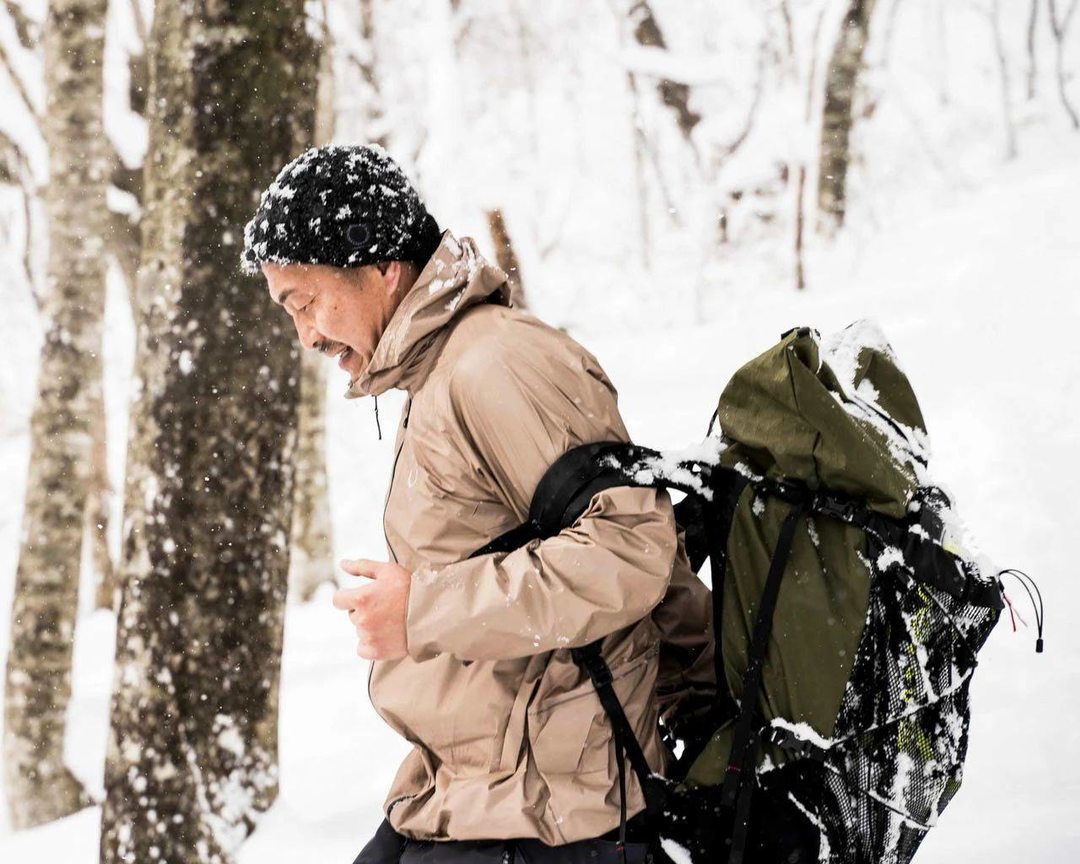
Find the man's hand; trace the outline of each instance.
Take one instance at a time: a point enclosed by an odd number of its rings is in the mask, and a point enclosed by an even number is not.
[[[341,568],[351,575],[368,577],[373,582],[354,588],[339,589],[332,597],[335,608],[347,610],[358,636],[357,654],[365,659],[378,660],[400,659],[407,655],[406,621],[409,592],[412,574],[398,564],[358,559],[341,561]]]

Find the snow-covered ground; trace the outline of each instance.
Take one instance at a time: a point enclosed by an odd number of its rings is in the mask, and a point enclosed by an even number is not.
[[[984,553],[1002,565],[1024,568],[1040,582],[1048,607],[1045,655],[1033,654],[1034,630],[1012,633],[1006,618],[992,635],[973,685],[973,724],[964,786],[924,845],[920,864],[951,862],[1069,864],[1080,860],[1080,672],[1080,629],[1070,620],[1080,609],[1073,535],[1080,441],[1080,290],[1080,161],[1048,156],[1015,163],[982,187],[938,208],[909,208],[900,227],[886,227],[869,236],[845,236],[836,247],[811,258],[811,290],[797,295],[790,287],[725,280],[735,286],[709,296],[704,325],[656,331],[611,329],[599,321],[572,331],[600,360],[618,387],[623,414],[635,440],[662,447],[682,446],[701,438],[719,390],[739,363],[764,349],[790,326],[807,323],[827,332],[861,317],[874,318],[887,334],[916,388],[932,436],[934,463]],[[324,591],[308,604],[289,608],[281,701],[281,798],[241,851],[241,864],[291,864],[298,861],[349,862],[378,823],[383,795],[406,747],[381,724],[366,700],[367,663],[355,657],[351,628]],[[330,400],[329,453],[335,540],[340,556],[383,556],[380,514],[392,452],[392,433],[377,441],[370,401]],[[0,543],[0,644],[5,650],[28,441],[25,426],[36,346],[31,315],[15,301],[0,328],[0,399],[7,398],[0,427]],[[86,611],[79,620],[68,754],[74,771],[100,795],[114,631],[110,614]],[[36,830],[12,835],[0,821],[0,861],[88,864],[97,860],[97,808]],[[112,393],[123,393],[123,372],[130,359],[130,328],[121,303],[112,303]],[[402,399],[395,393],[380,401],[384,428],[391,428]],[[561,310],[545,309],[543,286],[536,286],[533,297],[540,314],[556,317]],[[124,424],[122,399],[114,400],[110,421]]]

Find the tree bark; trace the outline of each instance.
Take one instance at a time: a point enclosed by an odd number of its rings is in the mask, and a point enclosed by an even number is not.
[[[520,308],[528,309],[520,271],[520,265],[501,210],[497,208],[486,211],[488,225],[494,247],[497,265],[507,274],[514,305]]]
[[[49,236],[45,309],[47,324],[39,372],[38,390],[31,421],[32,443],[20,557],[17,570],[6,680],[4,754],[6,795],[13,827],[25,828],[68,815],[89,803],[81,784],[63,764],[65,715],[71,692],[70,673],[86,509],[92,476],[95,406],[102,397],[101,348],[105,273],[103,263],[107,162],[102,120],[102,62],[106,0],[51,0],[44,33],[47,106],[42,127],[50,160],[50,178],[44,194]]]
[[[228,862],[277,794],[277,695],[288,563],[300,370],[291,327],[269,299],[262,279],[241,276],[238,264],[244,226],[279,167],[311,142],[315,96],[315,49],[305,30],[302,0],[266,4],[255,0],[158,0],[150,40],[149,145],[146,166],[136,368],[138,395],[133,411],[125,500],[127,512],[101,843],[101,862]]]
[[[851,0],[831,56],[826,76],[826,89],[823,110],[818,188],[818,208],[821,227],[828,232],[842,225],[846,211],[847,176],[851,158],[850,140],[853,123],[853,106],[857,82],[868,37],[870,20],[876,0]]]
[[[107,432],[104,399],[99,397],[92,407],[92,428],[93,441],[90,470],[90,482],[84,515],[85,542],[90,544],[92,570],[96,587],[95,608],[116,609],[116,582],[114,565],[108,544],[108,538],[113,488],[108,474],[107,453]]]
[[[297,450],[295,464],[295,487],[291,537],[289,584],[290,599],[309,601],[320,585],[334,581],[334,565],[332,551],[332,533],[328,497],[325,438],[326,376],[326,359],[318,353],[306,351],[301,356],[301,379]],[[315,144],[320,145],[331,143],[335,133],[335,94],[333,68],[333,43],[327,17],[327,3],[322,6],[323,28],[319,59],[315,121]]]

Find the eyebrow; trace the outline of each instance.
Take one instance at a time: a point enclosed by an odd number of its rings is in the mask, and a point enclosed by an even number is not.
[[[296,288],[288,288],[281,293],[281,295],[274,301],[283,306],[285,302],[289,296],[297,290]]]

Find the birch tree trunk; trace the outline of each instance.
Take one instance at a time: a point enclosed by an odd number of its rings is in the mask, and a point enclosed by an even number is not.
[[[335,581],[326,467],[326,419],[326,358],[317,352],[303,351],[301,357],[301,389],[295,469],[295,489],[291,536],[289,587],[290,597],[302,601],[309,600],[321,584]],[[318,68],[315,125],[315,144],[328,144],[333,140],[335,127],[335,84],[333,70],[333,38],[329,27],[327,5],[324,1],[322,6],[323,26]]]
[[[110,258],[122,276],[133,319],[138,315],[135,295],[140,253],[141,233],[138,214],[142,204],[143,165],[128,168],[114,148],[111,153],[112,166],[111,179],[113,187],[134,197],[139,209],[134,213],[110,211],[106,237]],[[108,475],[104,408],[102,404],[100,418],[102,433],[98,450],[100,459],[96,464],[97,478],[91,494],[96,497],[96,506],[87,510],[88,530],[96,531],[94,555],[96,583],[95,606],[116,611],[119,596],[116,562],[112,558],[107,539],[111,506],[115,493]],[[127,100],[132,111],[146,119],[146,93],[148,86],[148,71],[146,55],[147,25],[138,0],[133,0],[129,5],[139,46],[128,55],[129,84]]]
[[[102,397],[101,322],[104,303],[104,240],[107,164],[102,121],[102,62],[106,0],[51,0],[45,30],[45,71],[48,102],[42,125],[50,160],[50,180],[43,194],[50,233],[44,310],[47,322],[32,420],[32,443],[20,557],[17,570],[5,693],[4,767],[6,795],[13,827],[25,828],[65,816],[89,803],[80,783],[64,765],[63,750],[82,548],[94,453],[95,409]]]
[[[101,840],[101,862],[229,862],[277,793],[277,693],[287,577],[300,361],[290,325],[270,300],[262,279],[241,276],[238,264],[244,226],[279,167],[310,143],[315,93],[314,46],[305,31],[302,0],[266,4],[255,0],[158,0],[150,41],[149,147],[146,164],[136,372],[139,392],[133,415],[126,488],[125,546]]]
[[[819,227],[829,233],[842,225],[846,213],[847,174],[851,159],[850,140],[853,123],[853,107],[857,81],[868,37],[870,20],[876,0],[849,0],[849,5],[831,56],[827,73],[822,123],[818,191]]]

